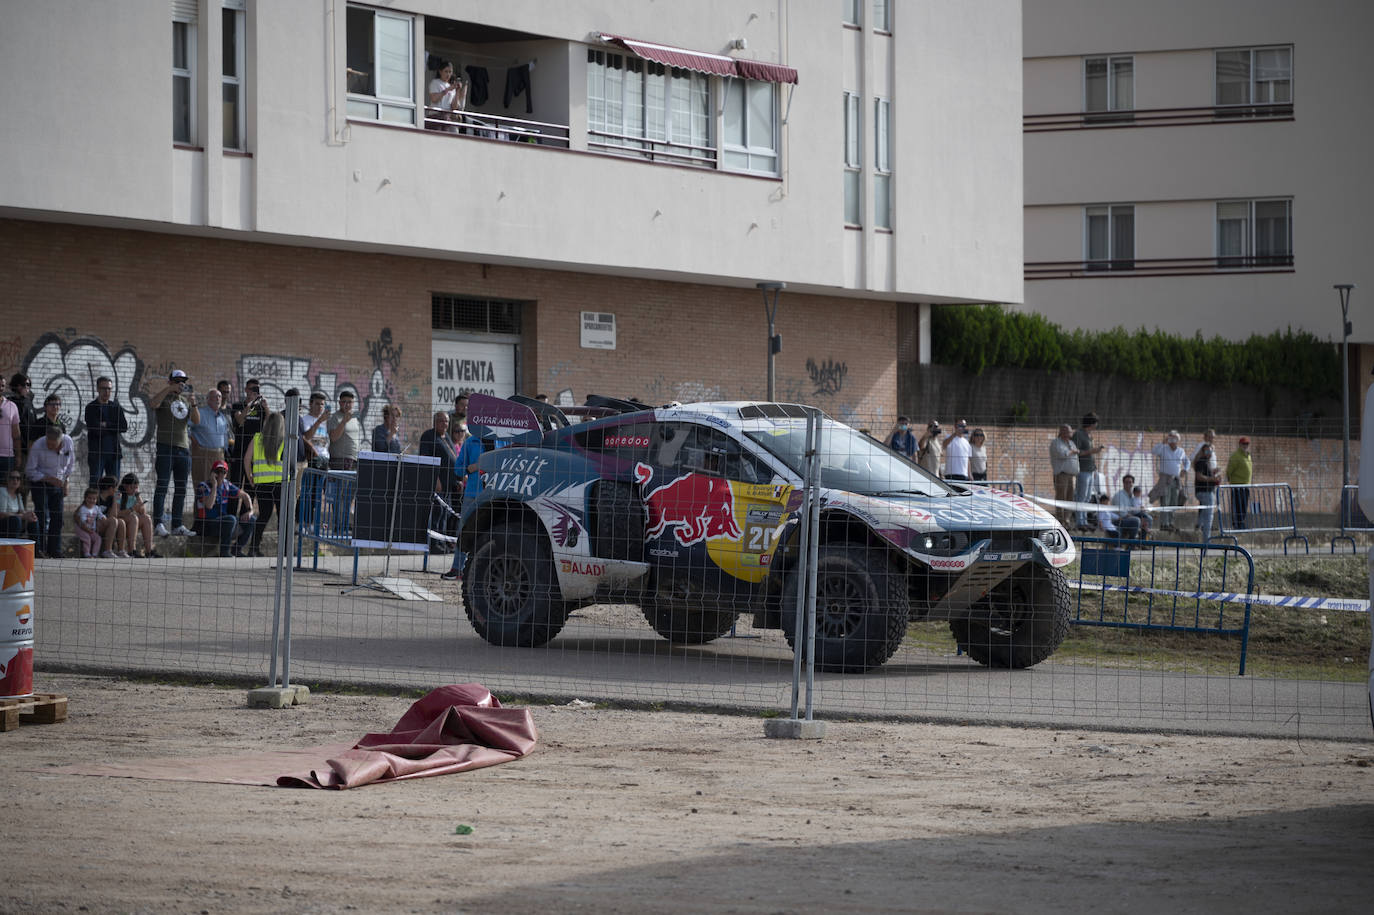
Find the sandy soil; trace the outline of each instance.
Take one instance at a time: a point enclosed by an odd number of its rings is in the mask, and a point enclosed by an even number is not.
[[[533,709],[541,744],[527,759],[473,773],[334,792],[55,774],[58,765],[300,749],[390,728],[410,699],[316,694],[306,708],[248,710],[243,689],[192,688],[39,673],[37,688],[71,696],[70,721],[0,733],[6,852],[0,859],[0,912],[26,912],[765,911],[1228,912],[1365,910],[1374,891],[1374,744],[834,721],[821,741],[769,740],[759,718],[543,706]]]

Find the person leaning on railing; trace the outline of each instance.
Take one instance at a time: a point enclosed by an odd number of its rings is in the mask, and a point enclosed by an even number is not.
[[[434,61],[435,76],[428,85],[427,96],[428,109],[426,113],[425,124],[427,128],[453,133],[459,132],[456,126],[432,125],[431,121],[460,121],[467,104],[468,90],[468,80],[464,77],[455,75],[454,67],[450,61],[437,57]]]

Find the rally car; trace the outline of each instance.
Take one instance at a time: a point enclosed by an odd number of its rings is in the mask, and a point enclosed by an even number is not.
[[[596,398],[609,416],[571,425],[557,408],[521,397],[508,400],[472,395],[468,426],[492,444],[479,460],[483,488],[464,502],[458,539],[469,557],[461,587],[465,611],[476,632],[495,645],[536,646],[555,638],[577,605],[605,601],[639,604],[650,626],[673,643],[702,644],[730,632],[741,612],[750,612],[754,628],[779,628],[797,650],[796,594],[804,585],[799,551],[806,411],[798,405],[748,402],[674,404],[659,408]],[[910,620],[947,620],[959,647],[981,664],[1020,669],[1051,655],[1068,633],[1070,592],[1062,570],[1075,556],[1073,541],[1052,515],[1021,496],[997,490],[949,486],[863,433],[820,415],[820,535],[817,554],[816,667],[825,671],[862,672],[884,664],[900,646]]]

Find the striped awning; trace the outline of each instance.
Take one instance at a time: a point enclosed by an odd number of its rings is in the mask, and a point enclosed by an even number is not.
[[[640,58],[672,67],[715,75],[795,84],[799,81],[795,68],[697,51],[624,37],[601,32],[601,40],[619,47]]]

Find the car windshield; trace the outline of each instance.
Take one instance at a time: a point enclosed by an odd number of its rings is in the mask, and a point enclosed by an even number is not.
[[[943,496],[954,491],[923,469],[895,453],[867,435],[828,418],[823,418],[821,433],[821,486],[863,494],[908,493]],[[746,436],[783,462],[799,476],[804,477],[803,454],[806,429],[805,422],[789,419],[745,432]]]

